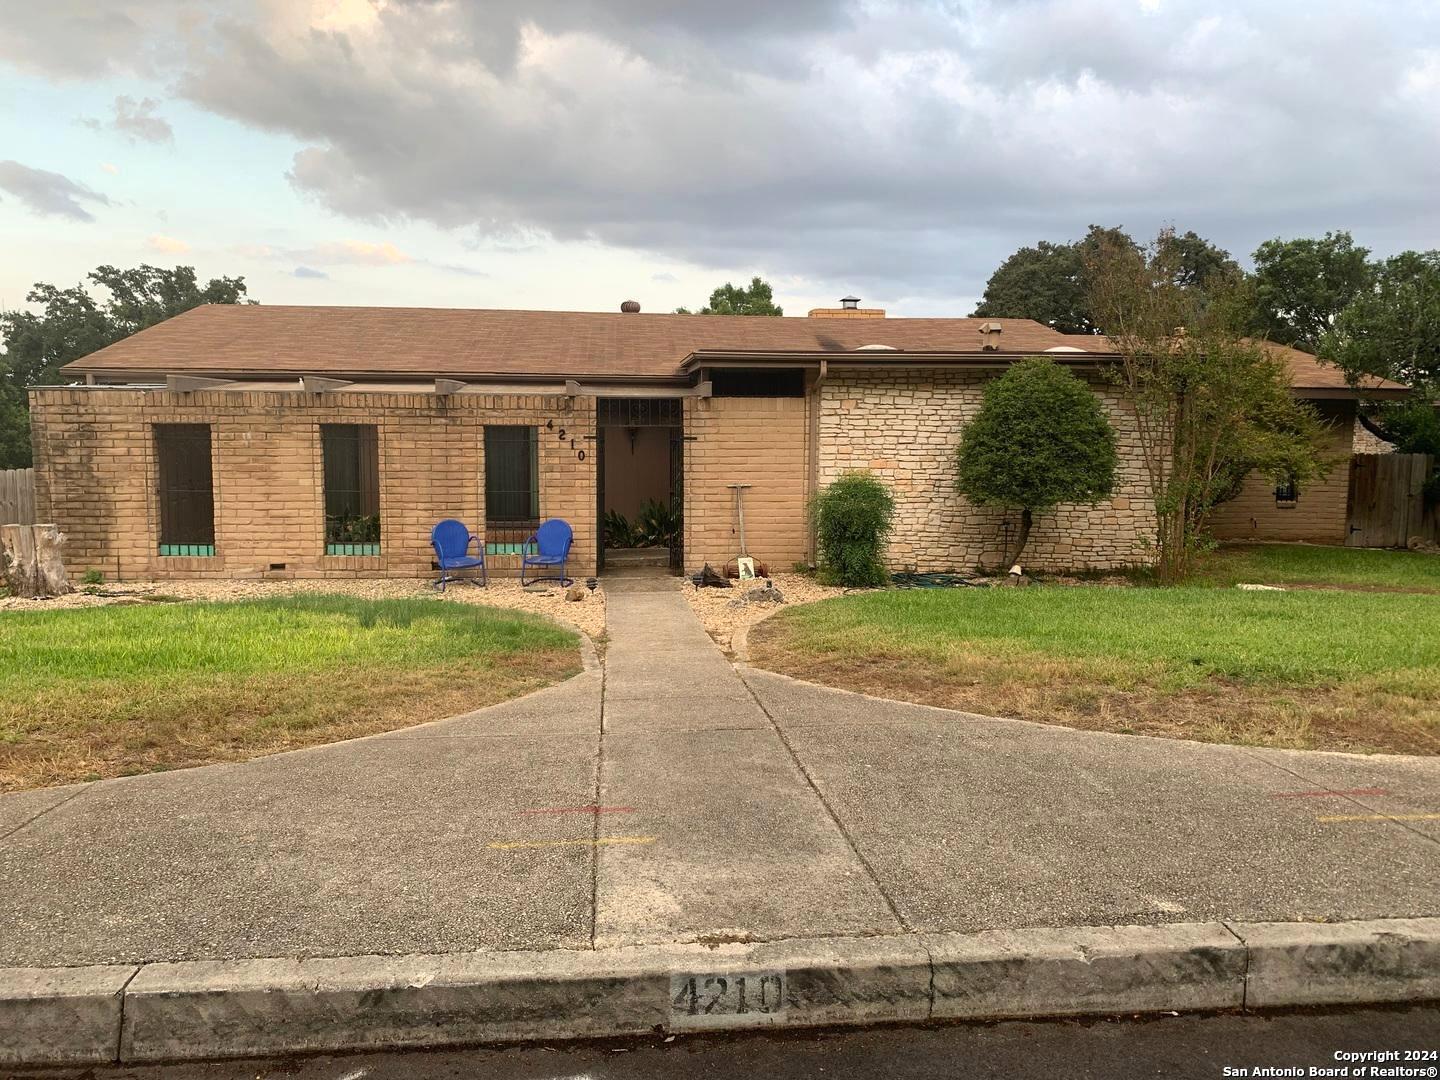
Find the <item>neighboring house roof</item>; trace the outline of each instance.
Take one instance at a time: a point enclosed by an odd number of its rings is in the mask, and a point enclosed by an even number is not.
[[[835,356],[878,344],[905,352],[981,355],[982,325],[1001,327],[992,337],[1001,354],[1029,354],[1074,344],[1068,337],[1030,320],[943,318],[878,318],[766,317],[498,310],[254,305],[204,305],[166,321],[64,366],[66,375],[186,374],[203,376],[288,375],[583,377],[673,379],[683,374],[682,363],[694,353]],[[858,354],[889,359],[883,349]]]
[[[1342,369],[1311,354],[1278,343],[1259,341],[1260,345],[1271,355],[1285,364],[1290,374],[1292,388],[1300,397],[1331,398],[1353,398],[1361,395],[1347,381]],[[1392,398],[1408,395],[1410,388],[1404,384],[1377,377],[1367,377],[1360,385],[1361,392],[1367,395]],[[1107,338],[1097,336],[1067,335],[1079,343],[1088,343],[1093,351],[1113,351],[1115,347]]]

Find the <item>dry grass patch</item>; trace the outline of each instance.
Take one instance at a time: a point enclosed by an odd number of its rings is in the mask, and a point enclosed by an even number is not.
[[[368,601],[347,597],[315,595],[231,604],[139,605],[4,616],[0,621],[0,791],[249,758],[404,727],[489,705],[571,675],[580,668],[575,635],[532,616],[433,600]]]
[[[1055,589],[887,592],[828,602],[781,614],[751,631],[749,645],[754,664],[798,677],[884,697],[1088,729],[1289,748],[1440,754],[1440,618],[1428,597],[1320,593],[1255,594],[1205,589]]]

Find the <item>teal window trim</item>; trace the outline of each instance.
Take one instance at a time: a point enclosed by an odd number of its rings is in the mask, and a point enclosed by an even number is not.
[[[211,544],[172,544],[160,543],[158,552],[161,557],[215,557],[215,546]]]
[[[526,553],[526,545],[522,543],[500,542],[486,542],[485,547],[485,555],[522,555]]]
[[[326,544],[326,556],[371,557],[380,556],[380,543],[336,543],[332,542]]]

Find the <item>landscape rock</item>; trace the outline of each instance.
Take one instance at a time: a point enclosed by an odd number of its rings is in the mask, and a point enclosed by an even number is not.
[[[743,598],[748,603],[785,604],[784,594],[780,590],[774,587],[773,582],[767,580],[763,585],[751,588],[746,591]]]
[[[572,602],[577,602],[584,601],[587,596],[587,591],[585,587],[579,584],[575,584],[568,587],[565,593],[565,600]]]

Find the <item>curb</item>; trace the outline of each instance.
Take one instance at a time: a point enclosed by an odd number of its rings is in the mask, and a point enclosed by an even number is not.
[[[1440,917],[1327,924],[1223,922],[810,939],[720,946],[672,945],[601,950],[209,961],[48,969],[0,968],[0,1065],[127,1063],[683,1032],[923,1021],[1219,1010],[1440,999]]]

